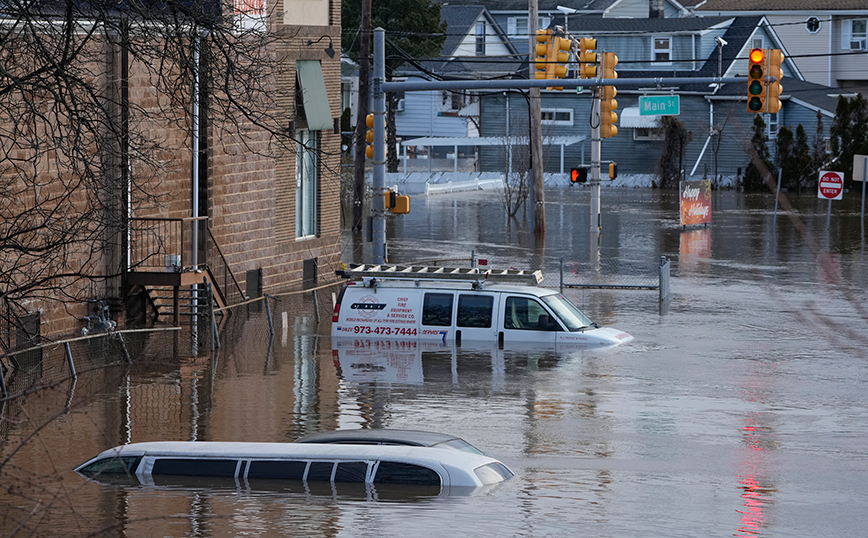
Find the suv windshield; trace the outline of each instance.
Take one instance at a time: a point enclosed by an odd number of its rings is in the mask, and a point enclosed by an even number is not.
[[[569,331],[576,331],[591,326],[592,322],[586,315],[562,295],[558,294],[541,297],[542,301],[549,306],[565,325]]]

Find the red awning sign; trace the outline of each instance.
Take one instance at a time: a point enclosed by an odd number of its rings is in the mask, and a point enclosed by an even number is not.
[[[841,200],[843,197],[843,190],[844,174],[840,172],[828,171],[821,171],[818,186],[818,198],[830,200]]]

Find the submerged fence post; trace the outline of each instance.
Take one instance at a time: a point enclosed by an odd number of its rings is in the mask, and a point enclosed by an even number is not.
[[[116,334],[121,346],[125,359],[126,363],[131,363],[132,361],[125,344],[125,342],[120,332],[117,332]]]
[[[315,311],[315,320],[318,325],[320,322],[320,315],[318,307],[318,300],[316,292],[316,290],[312,290],[312,294],[314,303]]]
[[[268,323],[269,325],[270,335],[274,336],[274,328],[271,313],[269,301],[270,295],[266,294],[262,294],[264,295],[264,300],[266,308]]]
[[[564,260],[562,256],[560,259],[559,265],[560,281],[560,292],[563,293],[564,283]]]
[[[661,302],[668,298],[670,291],[670,261],[664,256],[660,256],[659,273],[659,299]]]
[[[210,314],[212,339],[211,337],[212,346],[211,344],[212,353],[216,348],[220,348],[220,343],[219,336],[214,309],[214,305],[213,284],[208,281],[207,286]]]
[[[70,347],[68,342],[65,342],[64,345],[67,358],[71,373],[72,379],[77,379],[77,375],[75,369],[71,352]]]

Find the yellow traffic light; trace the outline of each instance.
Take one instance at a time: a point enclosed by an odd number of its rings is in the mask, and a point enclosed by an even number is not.
[[[601,101],[601,113],[600,120],[601,138],[609,138],[614,136],[618,133],[618,129],[615,124],[618,120],[618,116],[615,111],[619,105],[614,98],[611,99],[606,99]]]
[[[554,37],[552,43],[552,56],[549,60],[549,68],[554,75],[547,78],[566,78],[568,71],[568,65],[570,57],[570,50],[573,42],[568,38]],[[564,87],[555,87],[550,89],[562,90]]]
[[[615,67],[618,63],[618,59],[615,54],[610,52],[603,53],[603,79],[617,79],[618,77]]]
[[[612,180],[616,179],[618,170],[617,163],[613,162],[609,162],[609,178]]]
[[[747,111],[755,113],[764,113],[767,109],[766,104],[767,84],[765,80],[766,74],[765,70],[767,51],[766,49],[752,49],[749,56],[749,67],[747,93],[748,100],[747,107]]]
[[[595,51],[596,47],[596,39],[590,38],[581,38],[579,41],[580,54],[579,52],[579,70],[580,78],[596,78],[597,74],[597,55]]]
[[[552,30],[538,30],[536,35],[537,45],[536,43],[535,79],[540,80],[550,78],[548,75],[548,59],[552,46]]]
[[[368,114],[366,117],[366,125],[368,129],[366,133],[366,140],[367,144],[366,149],[366,155],[368,159],[373,159],[374,154],[373,143],[374,139],[373,136],[374,114]]]
[[[777,81],[768,83],[768,95],[766,103],[767,112],[772,113],[777,113],[781,108],[782,104],[780,100],[780,96],[782,92],[781,80],[783,77],[782,63],[784,59],[784,55],[780,49],[770,49],[767,54],[768,62],[768,68],[767,75],[771,77],[775,77]]]

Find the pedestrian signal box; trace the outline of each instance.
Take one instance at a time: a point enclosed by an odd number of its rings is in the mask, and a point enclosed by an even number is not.
[[[588,176],[588,168],[571,168],[571,183],[586,183]]]
[[[406,214],[410,212],[410,199],[408,195],[399,195],[391,190],[387,190],[384,196],[385,208],[391,210],[389,211],[395,214]]]

